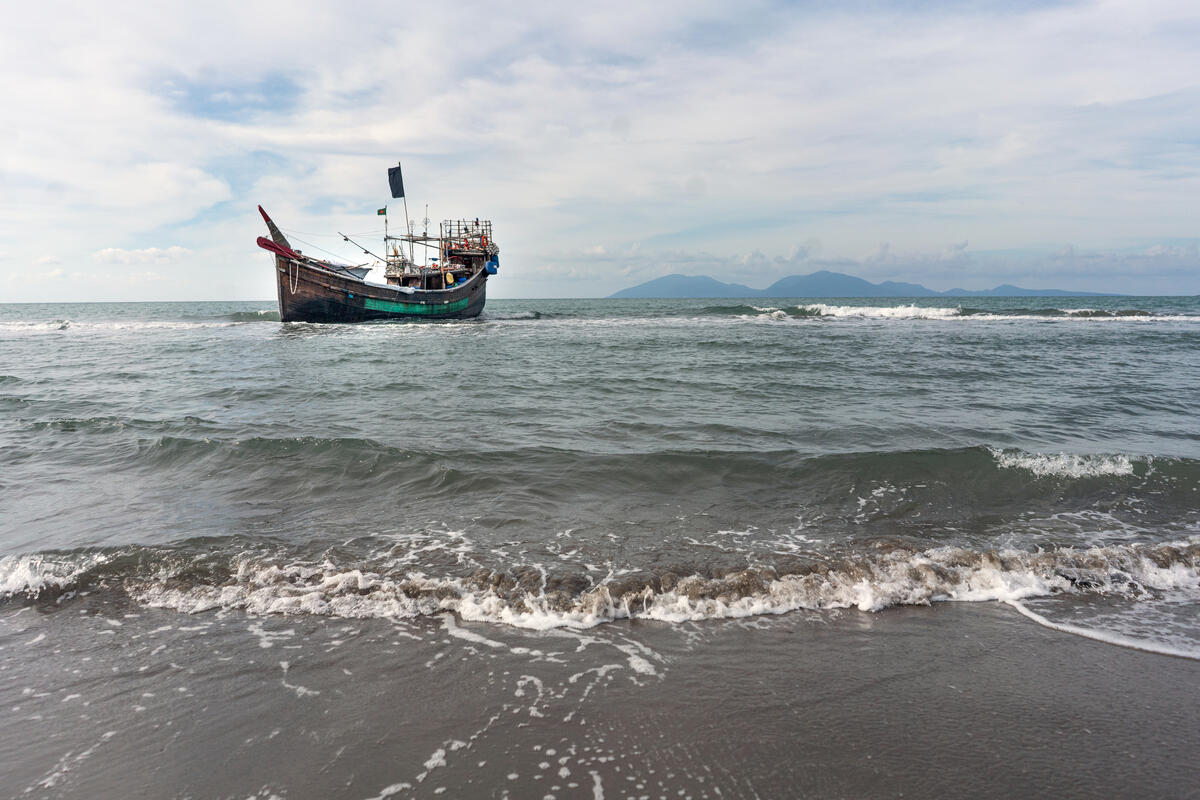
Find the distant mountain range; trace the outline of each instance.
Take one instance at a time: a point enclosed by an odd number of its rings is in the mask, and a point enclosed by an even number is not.
[[[667,275],[614,293],[610,298],[723,298],[790,297],[817,298],[844,297],[1027,296],[1106,296],[1107,293],[1069,291],[1053,289],[1028,289],[1005,284],[988,290],[951,289],[944,292],[935,291],[918,284],[889,281],[876,284],[850,275],[823,270],[806,275],[796,275],[782,278],[765,289],[759,290],[738,284],[725,283],[706,276]]]

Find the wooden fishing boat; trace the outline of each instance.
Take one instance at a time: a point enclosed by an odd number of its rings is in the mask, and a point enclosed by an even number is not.
[[[377,256],[342,234],[343,238],[375,258],[375,263],[353,266],[315,258],[295,249],[261,206],[258,207],[272,238],[258,237],[258,246],[274,254],[275,272],[281,322],[339,323],[389,319],[460,319],[477,317],[484,308],[487,278],[497,273],[499,260],[490,220],[448,220],[440,223],[437,236],[410,231],[402,236],[389,236],[385,225],[383,257]],[[393,197],[404,197],[398,166],[389,170]],[[365,280],[370,269],[382,266],[386,283],[376,283]],[[418,244],[422,249],[422,264],[418,265],[414,253]]]

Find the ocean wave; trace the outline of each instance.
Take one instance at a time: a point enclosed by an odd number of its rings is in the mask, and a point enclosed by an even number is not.
[[[1018,308],[1003,310],[956,306],[952,307],[907,305],[887,306],[858,306],[809,304],[798,307],[800,317],[917,320],[994,321],[1067,321],[1200,322],[1200,317],[1188,315],[1155,314],[1139,309],[1102,310],[1089,308],[1075,309],[1051,308]]]
[[[751,321],[804,321],[822,318],[936,319],[942,319],[960,315],[960,308],[922,307],[911,304],[898,306],[861,306],[814,304],[780,307],[776,306],[742,305],[716,306],[705,307],[700,313],[706,316],[726,317]]]
[[[1148,317],[1153,316],[1150,312],[1139,309],[1128,309],[1106,310],[1085,308],[1081,309],[1051,309],[1050,314],[1059,314],[1075,317],[1110,318],[1119,317]],[[1029,313],[1038,313],[1034,311]]]
[[[788,311],[772,307],[760,307],[754,306],[753,309],[758,312],[758,317],[781,321],[793,318]]]
[[[53,320],[23,321],[8,321],[0,322],[0,332],[27,333],[62,331],[68,330],[72,324],[70,320],[64,319],[55,319]]]
[[[126,429],[171,431],[192,429],[198,427],[216,425],[212,421],[189,415],[176,420],[168,419],[151,419],[117,416],[107,416],[45,419],[29,421],[26,425],[28,430],[73,432],[90,431],[103,432]],[[115,373],[114,378],[121,374]]]
[[[489,311],[485,309],[480,315],[478,319],[482,322],[505,321],[517,321],[538,320],[558,317],[558,315],[542,311],[525,311],[513,312]]]
[[[961,315],[959,307],[922,307],[914,304],[894,306],[860,306],[817,304],[785,307],[749,305],[712,306],[702,309],[701,313],[708,316],[730,317],[742,320],[773,321],[803,321],[824,318],[932,319],[944,319]]]
[[[51,594],[57,599],[62,597],[64,592],[85,580],[88,575],[109,560],[110,556],[104,552],[94,551],[81,553],[61,554],[38,554],[0,557],[0,598],[6,599],[21,596],[32,599]]]
[[[701,312],[707,315],[754,321],[801,321],[817,319],[935,320],[1008,321],[1035,321],[1061,319],[1088,320],[1118,320],[1123,319],[1169,321],[1188,320],[1197,321],[1196,317],[1156,316],[1141,310],[1106,311],[1093,309],[1042,309],[1024,308],[1001,311],[957,306],[923,306],[912,304],[889,306],[837,305],[814,303],[791,307],[744,305],[707,307]]]
[[[1121,454],[1112,455],[1098,454],[1077,454],[1061,453],[1053,454],[1029,453],[1024,451],[991,449],[992,454],[1001,468],[1025,470],[1039,477],[1053,477],[1086,478],[1104,476],[1126,476],[1134,474],[1135,460],[1150,464],[1150,459],[1140,459]]]
[[[722,317],[739,320],[787,320],[793,317],[794,309],[787,309],[770,306],[761,306],[749,304],[735,304],[733,305],[718,305],[702,307],[699,311],[699,319],[714,317]],[[695,321],[697,312],[691,309],[675,312],[689,320]]]
[[[945,306],[927,306],[914,303],[895,305],[846,305],[819,303],[809,303],[795,306],[740,304],[706,306],[699,310],[700,318],[722,317],[744,321],[777,322],[844,319],[863,320],[1000,321],[1120,321],[1143,322],[1200,322],[1200,315],[1156,314],[1142,309],[1052,308],[1023,307],[1007,309],[988,309],[963,305]]]
[[[232,312],[221,317],[222,319],[234,322],[276,322],[280,321],[280,315],[278,310],[266,309],[259,309],[261,310]]]
[[[827,524],[887,520],[887,525],[923,524],[935,521],[951,524],[1023,510],[1081,512],[1103,502],[1105,508],[1165,515],[1164,519],[1189,518],[1196,504],[1192,488],[1200,478],[1200,461],[1162,456],[1045,454],[983,446],[958,448],[817,454],[794,450],[728,451],[701,449],[601,452],[545,447],[426,449],[355,437],[220,437],[213,424],[199,417],[157,421],[101,417],[28,422],[39,429],[105,433],[127,427],[137,439],[118,451],[108,446],[79,456],[154,476],[169,473],[182,483],[193,481],[237,497],[268,496],[281,503],[310,502],[314,494],[336,498],[340,487],[352,487],[358,497],[402,494],[430,507],[449,501],[462,511],[500,506],[519,514],[522,503],[533,503],[541,509],[566,509],[617,496],[630,503],[704,493],[740,508],[790,507],[799,502]],[[885,486],[896,487],[894,494],[877,494]]]
[[[699,311],[700,315],[711,316],[731,316],[735,317],[754,313],[764,310],[757,306],[745,304],[735,304],[731,305],[715,305],[702,307]],[[676,313],[682,314],[693,313],[692,309],[684,309]]]
[[[418,570],[384,570],[326,560],[307,563],[254,556],[233,557],[221,568],[206,556],[199,567],[169,551],[116,558],[95,552],[76,557],[43,555],[0,559],[0,591],[4,596],[58,603],[70,591],[103,587],[121,590],[143,605],[193,613],[237,609],[256,615],[313,615],[352,618],[406,618],[452,612],[464,619],[538,629],[557,627],[584,628],[619,619],[650,619],[673,623],[810,610],[854,608],[873,612],[893,607],[947,601],[1010,601],[1061,594],[1121,596],[1137,600],[1163,592],[1200,590],[1200,536],[1166,544],[1130,544],[1083,548],[973,550],[951,546],[920,550],[896,547],[854,553],[838,559],[810,561],[789,571],[752,567],[713,575],[660,570],[597,579],[583,574],[551,574],[539,567],[500,572],[482,569],[468,576],[434,576]]]
[[[72,320],[51,320],[47,321],[12,321],[0,322],[0,333],[21,334],[40,334],[64,332],[73,334],[91,332],[170,330],[189,330],[230,327],[238,323],[231,320],[209,321],[146,320],[76,321]]]
[[[915,305],[881,306],[852,306],[842,305],[808,304],[797,308],[807,315],[818,317],[856,317],[882,319],[947,319],[961,316],[962,310],[958,307],[924,307]]]
[[[451,465],[461,462],[477,463],[485,474],[522,464],[554,472],[568,466],[589,471],[651,475],[657,472],[696,473],[711,472],[724,478],[757,481],[767,472],[783,470],[793,477],[803,474],[827,474],[833,470],[869,478],[895,475],[916,469],[949,477],[973,473],[992,478],[995,468],[1023,468],[1040,476],[1052,474],[1074,477],[1140,474],[1154,461],[1151,457],[1119,454],[1048,454],[983,446],[958,448],[813,454],[795,450],[734,451],[690,449],[600,453],[539,446],[502,449],[425,450],[398,446],[370,438],[307,436],[292,437],[200,438],[168,435],[139,440],[138,453],[157,466],[185,466],[205,457],[220,457],[234,462],[293,457],[307,464],[312,460],[327,461],[351,475],[356,464],[368,464],[371,472],[383,466]],[[93,419],[48,421],[37,425],[82,424],[110,425],[119,420],[129,424],[151,424],[131,418],[98,417]],[[1195,476],[1200,461],[1160,457],[1163,470],[1182,469],[1185,475]],[[186,423],[207,422],[196,417],[184,417]],[[658,430],[647,424],[646,431]]]
[[[997,318],[1028,319],[1047,319],[1062,318],[1085,319],[1124,319],[1157,316],[1148,311],[1139,309],[1057,308],[1044,308],[1028,307],[1004,309],[988,309],[969,307],[961,307],[962,315],[986,319]],[[1177,315],[1159,315],[1158,319],[1186,319],[1197,320],[1195,316]]]

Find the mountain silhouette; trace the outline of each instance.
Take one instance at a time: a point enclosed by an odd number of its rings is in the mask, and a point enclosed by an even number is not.
[[[740,284],[725,283],[707,276],[668,275],[615,292],[609,298],[728,298],[785,297],[820,298],[837,297],[914,297],[957,296],[993,297],[1012,296],[1105,296],[1106,293],[1045,289],[1029,289],[1006,284],[985,290],[968,290],[956,288],[942,293],[914,283],[888,281],[877,283],[843,273],[822,270],[810,274],[787,276],[760,291]]]

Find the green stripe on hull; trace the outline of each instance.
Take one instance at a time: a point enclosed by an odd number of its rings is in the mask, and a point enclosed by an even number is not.
[[[430,304],[398,302],[365,297],[364,302],[365,309],[392,313],[414,315],[435,315],[455,312],[465,309],[469,303],[469,298],[464,298],[444,304]]]

